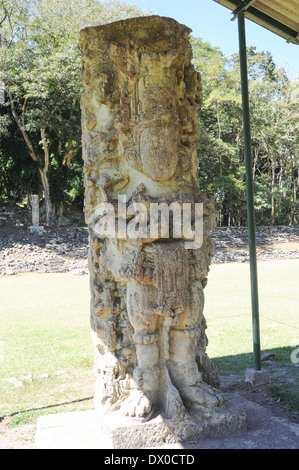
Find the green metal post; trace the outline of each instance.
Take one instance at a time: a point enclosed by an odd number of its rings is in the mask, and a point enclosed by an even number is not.
[[[244,12],[241,11],[238,15],[239,45],[241,81],[242,97],[243,126],[244,140],[244,146],[246,173],[247,207],[250,262],[251,293],[252,315],[254,359],[254,369],[260,372],[261,368],[260,336],[259,325],[259,312],[258,291],[257,270],[256,247],[255,221],[254,206],[254,196],[253,185],[252,164],[251,141],[250,119],[248,81],[246,42]]]

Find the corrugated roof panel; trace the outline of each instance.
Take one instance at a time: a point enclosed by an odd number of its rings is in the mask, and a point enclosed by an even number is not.
[[[273,32],[295,44],[299,44],[299,0],[254,0],[245,12],[245,17]],[[245,0],[213,0],[216,2],[228,8],[233,11],[243,2],[245,5]]]
[[[253,5],[254,7],[279,21],[297,31],[299,31],[299,3],[291,0],[267,0],[259,1],[257,0]]]

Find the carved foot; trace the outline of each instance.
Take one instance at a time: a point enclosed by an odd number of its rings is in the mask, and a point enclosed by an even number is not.
[[[132,390],[129,396],[123,405],[122,410],[123,414],[129,417],[137,419],[143,422],[147,421],[151,418],[154,409],[153,405],[153,401],[150,396],[151,395],[149,392],[145,392],[138,390]]]
[[[225,401],[223,396],[215,389],[201,380],[203,376],[199,373],[197,365],[195,361],[181,363],[170,361],[168,364],[170,375],[174,385],[178,389],[185,406],[189,409],[202,410],[206,408],[209,409],[219,407],[224,404]]]
[[[204,408],[212,408],[221,407],[225,402],[225,400],[221,393],[205,383],[201,382],[194,385],[187,386],[179,388],[180,394],[184,402],[187,407],[196,410],[201,410]]]

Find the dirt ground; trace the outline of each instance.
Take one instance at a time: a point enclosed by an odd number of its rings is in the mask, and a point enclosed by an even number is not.
[[[38,448],[34,445],[35,428],[36,426],[34,422],[29,424],[23,425],[13,428],[9,428],[10,418],[3,418],[0,424],[0,449],[34,449]]]

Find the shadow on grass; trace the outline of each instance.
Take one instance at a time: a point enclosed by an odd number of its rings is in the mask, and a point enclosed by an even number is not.
[[[4,418],[8,417],[12,417],[26,413],[28,413],[55,408],[71,404],[81,403],[82,402],[91,400],[95,397],[92,396],[91,397],[81,398],[83,399],[78,399],[70,401],[57,404],[44,406],[42,407],[34,408],[18,411],[8,414],[1,416],[0,417],[0,423]]]
[[[261,352],[262,366],[278,368],[290,368],[290,374],[298,374],[298,368],[292,361],[292,354],[296,348],[295,346],[289,346],[278,348],[266,349]],[[246,353],[212,358],[212,362],[217,366],[220,375],[236,374],[244,372],[245,368],[254,368],[254,357],[252,352],[250,353]],[[297,357],[299,358],[299,353]]]
[[[299,350],[296,354],[298,347],[293,346],[276,348],[263,350],[261,354],[262,360],[262,370],[268,370],[270,377],[270,382],[267,386],[268,392],[270,396],[288,409],[294,411],[299,412],[299,362]],[[235,355],[213,358],[212,361],[218,369],[219,376],[226,376],[230,375],[235,376],[235,380],[244,380],[245,376],[245,370],[248,368],[254,368],[254,360],[253,353],[245,353]]]

